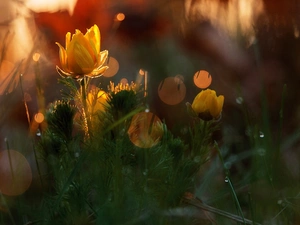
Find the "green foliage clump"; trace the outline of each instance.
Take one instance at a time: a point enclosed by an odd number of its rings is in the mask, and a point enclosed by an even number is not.
[[[92,120],[93,128],[88,136],[76,126],[76,113],[81,112],[67,100],[55,102],[47,113],[47,120],[48,126],[39,143],[39,152],[43,162],[46,166],[46,172],[41,177],[44,182],[43,190],[45,194],[42,198],[40,206],[30,213],[29,217],[38,221],[42,224],[163,224],[171,219],[167,212],[172,208],[180,206],[186,192],[194,192],[196,175],[205,160],[194,160],[198,157],[202,157],[203,151],[197,151],[193,148],[193,154],[187,150],[190,146],[182,140],[173,136],[163,123],[163,137],[159,143],[147,148],[140,148],[130,141],[127,131],[133,115],[142,109],[136,93],[131,90],[123,90],[117,93],[110,94],[106,110],[97,114],[97,119]],[[202,136],[209,134],[201,132],[202,143],[198,144],[192,143],[195,149],[203,145],[210,145],[208,138]],[[195,130],[189,135],[200,135]],[[196,124],[203,128],[203,124]],[[190,137],[192,140],[197,137]]]

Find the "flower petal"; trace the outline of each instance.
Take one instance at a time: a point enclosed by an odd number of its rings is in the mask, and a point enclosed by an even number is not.
[[[218,104],[219,115],[222,111],[222,110],[224,102],[224,97],[225,96],[222,95],[218,96],[217,100]]]
[[[192,104],[192,109],[197,113],[200,118],[207,120],[215,119],[219,118],[221,113],[224,101],[224,96],[222,95],[221,94],[218,98],[215,91],[210,89],[205,89],[207,90],[202,90],[195,98]]]
[[[91,72],[94,68],[94,61],[92,57],[89,53],[85,47],[77,43],[75,43],[74,50],[73,54],[77,64],[78,64],[83,72],[83,73],[87,74]]]
[[[102,76],[105,71],[110,67],[107,66],[101,66],[91,72],[90,74],[86,75],[87,76],[91,78],[96,78]]]
[[[100,44],[101,38],[99,29],[97,25],[92,26],[90,29],[89,28],[85,35],[85,37],[88,39],[95,50],[96,51],[95,54],[97,55],[100,51]]]
[[[106,62],[108,56],[108,52],[109,51],[105,50],[100,52],[98,58],[99,56],[98,64],[97,62],[97,67],[99,67],[103,65],[104,65],[105,61]]]
[[[219,117],[220,113],[220,111],[216,95],[211,94],[207,99],[207,103],[208,109],[212,117],[215,118]]]
[[[62,45],[60,43],[56,42],[56,43],[59,47],[59,57],[61,65],[63,70],[68,71],[67,62],[67,55],[66,51]]]
[[[67,32],[65,41],[65,45],[66,49],[68,49],[71,39],[71,33],[69,32]]]
[[[91,47],[89,43],[84,36],[80,31],[76,31],[76,33],[73,37],[71,41],[67,50],[68,62],[68,66],[69,70],[77,74],[87,74],[91,72],[94,68],[94,65],[96,61],[96,58]]]

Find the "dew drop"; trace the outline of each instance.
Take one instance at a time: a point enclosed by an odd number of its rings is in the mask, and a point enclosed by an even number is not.
[[[148,174],[148,170],[145,170],[143,173],[144,177],[145,176]]]
[[[283,201],[281,199],[277,201],[277,204],[281,205]]]
[[[262,138],[264,137],[264,133],[260,131],[259,133],[259,137]]]
[[[228,183],[229,181],[228,177],[225,178],[225,183]]]
[[[36,135],[40,137],[41,136],[41,132],[39,128],[36,133]]]
[[[236,100],[237,105],[238,104],[242,104],[243,102],[243,98],[241,97],[237,97]]]

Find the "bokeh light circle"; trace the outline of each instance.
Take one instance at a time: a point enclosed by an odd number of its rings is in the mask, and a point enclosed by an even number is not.
[[[194,80],[194,84],[199,88],[204,89],[209,87],[212,82],[212,76],[205,70],[199,70],[201,71],[197,71],[194,75],[193,80]]]
[[[117,15],[116,13],[115,20],[120,22],[124,20],[125,18],[125,14],[123,13],[118,13]]]
[[[40,54],[38,53],[34,53],[32,57],[35,62],[38,62],[40,58]]]
[[[10,196],[15,196],[23,194],[30,186],[32,179],[32,171],[29,164],[27,160],[20,152],[13,150],[5,150],[0,152],[0,191],[4,194]]]
[[[186,95],[186,87],[184,83],[183,84],[182,76],[180,75],[178,75],[174,77],[168,77],[161,81],[158,88],[158,93],[160,100],[169,105],[175,105],[180,103],[181,102],[182,102]]]
[[[108,60],[108,66],[109,68],[104,72],[103,76],[106,77],[112,77],[116,75],[119,69],[119,64],[117,60],[113,57],[109,57]]]
[[[130,139],[133,144],[141,148],[150,148],[158,144],[163,134],[163,126],[161,120],[154,114],[150,112],[141,112],[133,116],[130,126],[128,130],[128,134]]]
[[[120,81],[120,83],[124,85],[128,84],[128,79],[124,78],[123,77]]]
[[[34,119],[37,123],[42,123],[43,122],[45,117],[44,116],[43,114],[39,112],[40,113],[35,114]]]

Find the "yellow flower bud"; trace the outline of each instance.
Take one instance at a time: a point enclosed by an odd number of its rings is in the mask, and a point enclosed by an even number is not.
[[[56,42],[59,47],[59,56],[61,65],[60,69],[57,65],[57,70],[60,75],[65,76],[70,76],[76,79],[80,79],[86,76],[93,78],[100,76],[105,72],[108,67],[104,65],[106,61],[108,55],[108,51],[106,50],[100,52],[100,42],[101,38],[99,29],[96,24],[86,31],[88,32],[84,35],[78,30],[73,34],[71,39],[71,34],[69,31],[66,35],[65,49],[61,44]]]
[[[217,97],[215,91],[210,89],[205,89],[207,90],[202,90],[195,98],[192,104],[192,108],[200,118],[206,120],[217,119],[220,117],[223,106],[224,101],[224,97],[225,96],[221,95]]]
[[[107,99],[107,93],[99,89],[92,89],[88,94],[88,99],[87,97],[89,108],[90,113],[93,115],[97,112],[101,111],[105,111],[105,107],[108,106]]]

